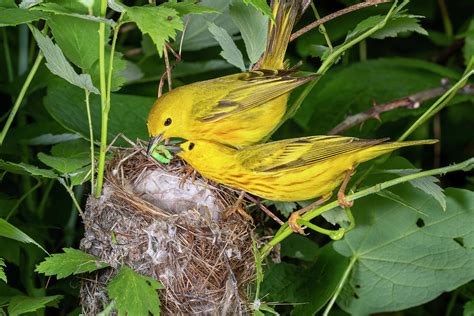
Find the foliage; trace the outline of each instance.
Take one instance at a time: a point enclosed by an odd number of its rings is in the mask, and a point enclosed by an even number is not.
[[[329,230],[340,224],[346,228],[353,213],[356,225],[339,242],[307,230],[309,236],[297,236],[255,211],[257,233],[274,237],[261,252],[253,245],[258,271],[252,309],[255,315],[365,314],[400,311],[407,315],[430,315],[433,309],[446,309],[446,314],[473,315],[473,230],[474,203],[472,173],[473,138],[467,127],[474,126],[472,79],[474,63],[474,4],[470,1],[429,0],[424,2],[395,1],[347,13],[303,34],[290,44],[287,56],[290,67],[302,60],[301,70],[321,74],[320,78],[291,94],[287,119],[272,137],[278,139],[327,133],[349,116],[371,110],[374,104],[381,105],[439,89],[443,90],[411,107],[393,108],[343,132],[351,136],[371,138],[441,138],[440,146],[409,149],[358,167],[348,187],[354,191],[355,206],[349,211],[325,205],[327,212],[311,211],[305,218]],[[0,244],[0,314],[16,315],[33,312],[44,314],[55,308],[62,314],[78,313],[79,295],[73,278],[108,266],[97,258],[77,250],[83,227],[78,217],[88,194],[100,194],[106,148],[120,133],[132,140],[149,138],[145,122],[169,58],[173,87],[249,69],[258,61],[265,47],[267,25],[274,20],[266,0],[140,1],[116,1],[0,0],[0,99],[6,106],[0,118],[3,126],[0,136]],[[162,284],[123,266],[106,287],[110,303],[101,314],[117,311],[119,315],[160,314],[158,291]],[[264,200],[264,204],[282,218],[311,201],[279,202]],[[340,0],[331,2],[314,2],[321,17],[361,1]],[[266,251],[281,241],[281,263],[274,263]],[[298,29],[316,20],[310,8],[296,25]],[[420,170],[435,170],[427,176]],[[166,80],[162,91],[170,89]],[[121,147],[128,143],[116,140]]]

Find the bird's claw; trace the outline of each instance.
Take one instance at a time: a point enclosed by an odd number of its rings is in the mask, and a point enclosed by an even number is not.
[[[303,227],[299,224],[298,224],[297,220],[301,219],[300,213],[297,211],[291,214],[288,220],[289,227],[290,227],[293,232],[303,235],[306,235],[304,231],[304,228],[306,227]]]
[[[195,175],[194,173],[195,171],[191,166],[187,165],[183,167],[183,171],[185,174],[179,183],[179,188],[181,189],[183,188],[185,183],[190,176],[192,175],[192,180],[193,184],[195,180]]]
[[[353,206],[354,202],[352,201],[347,201],[346,197],[344,193],[339,193],[338,196],[338,201],[339,205],[343,208],[351,208]]]

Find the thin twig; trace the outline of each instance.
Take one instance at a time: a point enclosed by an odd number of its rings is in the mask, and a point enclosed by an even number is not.
[[[249,200],[254,203],[263,211],[270,217],[279,224],[282,225],[285,223],[281,220],[267,208],[257,199],[252,196],[248,194],[246,194],[245,197]]]
[[[399,108],[418,109],[422,103],[429,100],[442,95],[452,87],[444,83],[444,79],[441,87],[434,88],[421,91],[409,96],[398,99],[385,103],[379,105],[375,104],[372,108],[364,112],[355,114],[347,117],[339,124],[331,130],[328,134],[333,135],[339,134],[346,130],[364,122],[372,118],[376,119],[380,121],[380,114],[386,112]],[[469,94],[474,94],[474,92],[471,87],[466,87],[466,89],[461,89],[458,93]]]
[[[158,90],[158,98],[160,98],[161,97],[164,84],[164,80],[166,74],[167,77],[168,83],[168,88],[170,92],[172,89],[172,85],[171,72],[180,61],[181,63],[181,52],[177,53],[174,50],[168,43],[165,43],[164,52],[164,54],[166,69],[165,71],[160,78],[160,80]],[[170,66],[168,55],[168,48],[172,53],[176,59],[174,63]]]
[[[172,88],[171,70],[168,55],[168,49],[165,45],[164,51],[164,55],[166,70],[168,85],[168,91],[171,91],[172,89]]]
[[[328,15],[304,27],[291,35],[290,42],[307,32],[319,26],[320,25],[338,17],[357,10],[371,6],[377,5],[379,4],[391,2],[391,0],[369,0],[343,9]]]

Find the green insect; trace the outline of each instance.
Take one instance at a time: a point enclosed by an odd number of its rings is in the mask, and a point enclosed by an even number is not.
[[[160,162],[165,164],[169,164],[173,157],[170,151],[166,149],[164,145],[154,145],[156,146],[152,147],[151,152],[152,157],[159,161]]]

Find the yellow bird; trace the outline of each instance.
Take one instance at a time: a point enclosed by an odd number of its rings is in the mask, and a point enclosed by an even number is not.
[[[235,188],[240,189],[265,199],[276,201],[302,201],[320,197],[324,197],[318,204],[328,199],[335,188],[342,184],[338,194],[338,200],[341,206],[350,206],[344,195],[345,187],[355,167],[359,164],[402,147],[436,143],[438,140],[427,140],[396,142],[389,142],[385,139],[366,140],[351,137],[331,136],[310,136],[308,137],[289,139],[251,146],[239,150],[210,141],[204,140],[198,140],[186,141],[177,147],[168,147],[185,160],[204,177]]]
[[[286,112],[289,93],[297,87],[315,78],[316,74],[302,75],[293,70],[287,70],[284,66],[284,57],[294,23],[310,2],[306,0],[276,0],[271,3],[275,22],[269,23],[266,49],[261,60],[258,64],[259,69],[194,83],[174,89],[160,97],[153,106],[148,116],[147,125],[151,138],[149,146],[149,150],[153,148],[155,144],[166,138],[177,137],[188,139],[206,139],[237,147],[241,147],[256,143],[272,132],[275,127],[279,124]]]

